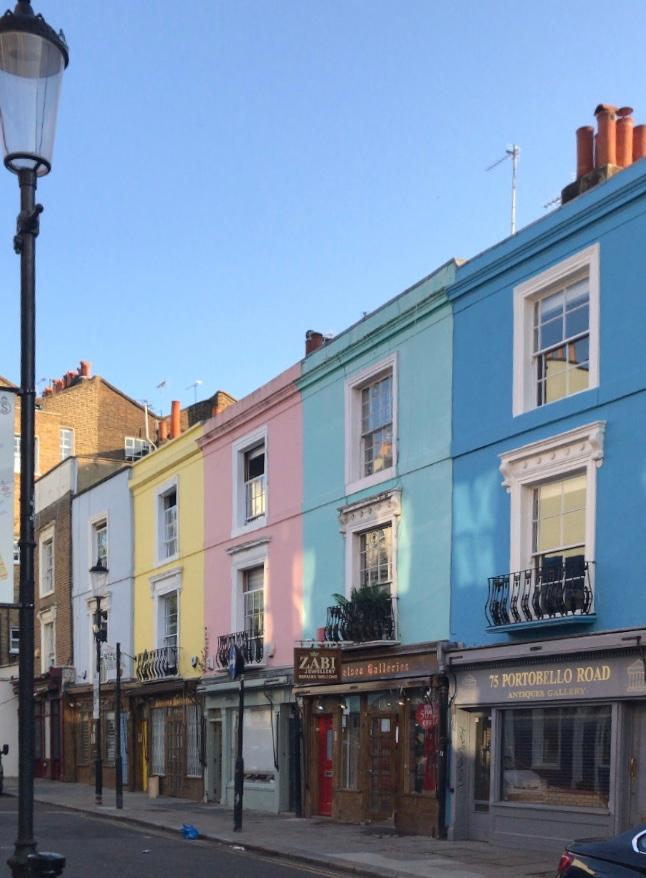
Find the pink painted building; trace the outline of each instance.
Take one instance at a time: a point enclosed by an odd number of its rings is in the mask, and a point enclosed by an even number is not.
[[[275,812],[294,809],[298,782],[298,726],[292,692],[294,642],[302,639],[303,619],[302,495],[303,491],[302,419],[300,397],[294,381],[301,375],[299,363],[207,422],[200,444],[204,455],[205,499],[205,639],[204,674],[201,687],[206,723],[206,789],[209,800],[232,805],[238,708],[238,683],[230,680],[227,671],[230,646],[237,645],[245,658],[244,762],[245,766],[244,807]]]

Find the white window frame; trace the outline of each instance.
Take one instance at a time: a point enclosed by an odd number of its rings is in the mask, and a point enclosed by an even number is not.
[[[75,444],[75,433],[73,428],[67,427],[61,427],[59,430],[59,441],[60,461],[64,460],[71,456],[74,456]],[[65,433],[65,436],[70,438],[69,447],[69,452],[64,454],[64,447],[63,437]]]
[[[390,524],[392,530],[392,552],[391,563],[392,577],[389,591],[394,598],[397,594],[397,559],[398,525],[401,514],[401,490],[393,490],[342,508],[339,514],[341,533],[345,535],[345,596],[350,598],[352,589],[359,587],[360,560],[360,535],[376,527]]]
[[[513,417],[538,408],[542,408],[599,386],[600,368],[599,322],[600,278],[600,249],[598,242],[584,249],[515,287],[513,295],[514,322],[513,339]],[[534,309],[536,302],[555,292],[576,276],[587,273],[589,285],[589,385],[584,389],[539,406],[536,399],[537,379],[535,373],[533,349]]]
[[[19,626],[10,626],[9,647],[9,655],[18,655],[20,647],[20,630]]]
[[[179,557],[180,539],[179,479],[176,477],[158,487],[155,496],[155,513],[156,519],[155,523],[156,543],[155,547],[156,561],[156,566],[160,566],[175,561]],[[164,532],[163,499],[175,489],[176,494],[176,553],[166,556],[162,551]]]
[[[160,649],[167,645],[161,641],[165,635],[163,627],[163,599],[173,592],[177,592],[177,643],[176,641],[178,669],[179,671],[181,636],[181,598],[182,584],[181,567],[158,576],[151,577],[150,582],[151,595],[154,603],[153,611],[154,615],[154,649]]]
[[[124,457],[126,461],[137,461],[151,453],[154,449],[154,444],[147,439],[140,437],[126,436],[124,439]]]
[[[44,674],[48,672],[50,667],[56,666],[56,607],[50,607],[39,612],[40,634],[40,657],[41,673]],[[48,662],[44,647],[45,645],[45,637],[44,635],[45,627],[51,625],[52,635],[52,648],[53,662]]]
[[[265,425],[232,442],[232,523],[231,538],[236,537],[266,526],[268,520],[269,496],[269,480],[268,431]],[[245,458],[246,453],[261,445],[264,445],[265,465],[265,499],[264,514],[246,522]]]
[[[345,493],[349,494],[372,487],[395,476],[397,468],[398,446],[398,405],[397,352],[388,356],[353,374],[345,383]],[[362,390],[389,374],[392,376],[392,451],[393,461],[391,466],[367,476],[362,476],[362,445],[361,440]]]
[[[98,558],[98,534],[104,527],[106,531],[106,550],[105,565],[109,570],[109,522],[108,513],[107,512],[94,516],[89,522],[89,542],[90,558],[92,566],[96,565]]]
[[[264,621],[263,644],[263,661],[259,664],[264,666],[269,650],[268,646],[269,636],[269,622],[268,581],[269,574],[268,551],[269,540],[261,540],[240,549],[228,550],[232,557],[231,572],[231,587],[232,591],[230,633],[244,631],[244,572],[253,568],[263,567],[263,605]]]
[[[40,532],[38,539],[38,566],[39,594],[41,598],[55,593],[55,525],[52,524]],[[51,570],[52,574],[51,583],[51,589],[44,591],[44,582],[43,551],[45,544],[51,541],[52,547],[52,561]]]
[[[533,489],[546,481],[584,472],[586,478],[585,541],[585,560],[591,562],[595,561],[596,499],[596,472],[603,462],[605,421],[597,421],[552,437],[532,443],[499,455],[503,484],[510,495],[510,573],[531,568],[533,547],[532,509]],[[589,574],[594,598],[594,562],[590,563]]]

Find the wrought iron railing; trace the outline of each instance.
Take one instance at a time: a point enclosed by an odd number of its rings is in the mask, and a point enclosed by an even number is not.
[[[136,673],[137,679],[143,682],[177,676],[179,672],[179,648],[175,646],[166,646],[161,648],[152,650],[146,650],[136,655]]]
[[[224,670],[228,667],[229,661],[229,653],[232,645],[238,646],[242,653],[246,665],[258,665],[263,662],[264,654],[264,642],[263,635],[251,635],[244,631],[219,636],[216,654],[216,663],[219,669]]]
[[[397,598],[389,593],[371,588],[374,594],[365,600],[360,596],[349,599],[345,602],[327,608],[327,620],[323,635],[326,642],[346,642],[363,643],[377,641],[398,641]],[[353,595],[361,595],[361,590]]]
[[[593,593],[590,578],[590,564],[581,555],[564,559],[565,563],[557,563],[497,576],[489,578],[489,590],[485,611],[487,620],[492,627],[578,616],[587,616],[593,613]]]

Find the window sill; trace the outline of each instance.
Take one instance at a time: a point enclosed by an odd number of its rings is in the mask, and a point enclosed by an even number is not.
[[[161,567],[170,563],[176,562],[179,558],[179,552],[171,556],[163,558],[157,558],[155,562],[155,567]]]
[[[396,470],[395,465],[366,477],[360,478],[346,483],[345,488],[346,495],[358,492],[362,490],[367,489],[386,481],[390,480],[396,476]]]
[[[266,514],[247,523],[232,527],[231,534],[231,538],[235,538],[255,531],[267,526],[267,518]]]
[[[488,626],[485,630],[489,633],[505,632],[509,633],[514,632],[563,625],[568,626],[594,623],[597,619],[596,613],[591,613],[587,615],[573,615],[550,618],[528,622],[517,622],[494,626]]]
[[[552,411],[553,407],[568,400],[574,399],[578,398],[591,391],[595,391],[599,388],[599,384],[595,383],[587,387],[541,405],[525,404],[520,410],[512,412],[514,419],[520,418],[524,416],[537,412]]]
[[[548,803],[512,802],[499,800],[491,803],[492,807],[507,809],[516,809],[519,807],[540,811],[553,811],[560,812],[564,814],[588,814],[593,813],[600,816],[609,816],[610,812],[608,808],[600,808],[576,806],[552,805]]]

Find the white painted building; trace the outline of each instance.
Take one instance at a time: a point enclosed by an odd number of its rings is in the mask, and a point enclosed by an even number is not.
[[[107,611],[107,642],[105,647],[104,673],[108,680],[114,678],[114,662],[109,659],[117,642],[122,646],[122,674],[125,680],[133,676],[133,560],[133,524],[131,498],[128,486],[130,468],[125,468],[74,496],[72,507],[73,580],[72,594],[74,629],[74,664],[77,684],[91,684],[94,672],[96,648],[92,629],[94,605],[90,571],[100,557],[109,571],[102,592],[101,608]]]

